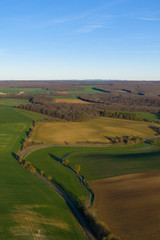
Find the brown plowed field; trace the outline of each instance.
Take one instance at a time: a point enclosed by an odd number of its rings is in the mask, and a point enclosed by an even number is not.
[[[55,93],[62,94],[68,94],[68,91],[59,91]]]
[[[79,99],[70,99],[60,98],[56,98],[55,101],[57,103],[63,103],[61,102],[69,103],[77,103],[88,104],[92,104]]]
[[[90,183],[95,192],[95,201],[94,206],[96,209],[97,214],[109,227],[112,232],[121,237],[122,240],[160,240],[160,172],[151,172],[149,173],[133,174],[121,176],[105,179],[90,181]]]

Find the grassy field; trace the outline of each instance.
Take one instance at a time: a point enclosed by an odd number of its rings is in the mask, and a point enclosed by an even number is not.
[[[69,186],[64,184],[65,178],[59,179],[58,172],[60,173],[60,164],[59,167],[56,159],[68,154],[70,154],[66,157],[70,162],[70,166],[80,165],[81,168],[80,173],[85,176],[95,193],[95,197],[94,210],[101,220],[107,223],[111,231],[125,239],[136,240],[151,240],[153,239],[158,240],[158,228],[160,213],[159,209],[160,195],[158,190],[160,186],[160,171],[160,157],[160,149],[156,147],[149,148],[151,147],[146,144],[137,144],[137,145],[118,147],[85,147],[59,146],[38,150],[28,155],[27,160],[31,161],[40,168],[44,168],[47,173],[55,177],[62,185],[66,189],[70,191]],[[67,178],[66,182],[71,181],[66,174]],[[77,194],[76,188],[73,193]]]
[[[100,86],[96,85],[81,85],[80,87],[86,88],[85,89],[85,91],[70,91],[67,93],[72,94],[92,94],[97,93],[101,93],[103,92],[93,89],[97,87],[97,88]]]
[[[122,175],[133,173],[136,173],[152,171],[156,171],[160,170],[160,152],[159,148],[155,147],[151,148],[146,144],[138,144],[134,146],[114,147],[83,147],[59,146],[38,150],[27,157],[27,159],[37,162],[39,161],[41,165],[37,165],[42,169],[42,163],[45,168],[45,159],[47,159],[47,167],[49,166],[49,162],[54,162],[50,154],[56,158],[60,158],[69,153],[71,154],[66,157],[70,162],[70,164],[73,168],[76,165],[80,165],[81,168],[80,173],[85,176],[87,180],[93,180]],[[42,154],[42,160],[41,156]]]
[[[150,127],[156,127],[160,128],[158,124],[145,122],[141,121],[136,121],[117,119],[105,118],[101,117],[96,119],[83,122],[63,122],[49,123],[47,122],[39,123],[35,129],[34,133],[32,136],[33,140],[47,142],[45,143],[62,144],[66,143],[71,144],[81,143],[80,144],[86,143],[88,141],[92,143],[98,142],[101,143],[107,143],[110,141],[105,137],[118,136],[127,136],[131,135],[135,136],[139,136],[143,138],[148,137],[155,136],[155,131]]]
[[[21,92],[33,94],[42,94],[46,93],[46,90],[39,88],[0,88],[0,92],[11,94],[14,93],[12,94],[17,94]]]
[[[64,239],[86,239],[85,235],[76,220],[71,213],[63,199],[55,192],[18,164],[14,157],[14,155],[19,149],[21,145],[21,140],[25,138],[25,131],[31,126],[32,120],[19,112],[16,112],[13,107],[5,106],[0,106],[0,185],[1,192],[0,197],[0,238],[3,240],[22,240],[29,239],[38,240],[43,239],[50,240],[55,239],[59,240]]]
[[[99,180],[90,181],[90,183],[95,192],[95,198],[94,207],[96,210],[97,214],[103,221],[107,223],[112,232],[121,237],[121,239],[138,240],[159,240],[160,238],[159,228],[160,218],[160,172],[154,172],[150,173],[133,174],[122,176]]]
[[[27,156],[26,159],[27,160],[33,163],[38,169],[43,170],[46,176],[51,176],[53,177],[53,181],[57,182],[59,185],[69,193],[70,193],[75,200],[82,199],[89,203],[89,199],[90,197],[88,191],[81,185],[79,180],[77,176],[74,175],[71,171],[60,164],[58,162],[58,158],[62,157],[63,149],[61,152],[61,149],[56,147],[50,147],[52,148],[47,148],[35,151]],[[60,150],[59,154],[57,155],[58,150]]]
[[[16,106],[17,106],[21,104],[25,104],[29,103],[28,100],[19,99],[5,98],[0,98],[0,105]]]
[[[19,113],[35,121],[47,120],[52,121],[56,121],[58,120],[48,115],[38,113],[30,111],[17,108],[15,109],[14,110],[14,111]]]

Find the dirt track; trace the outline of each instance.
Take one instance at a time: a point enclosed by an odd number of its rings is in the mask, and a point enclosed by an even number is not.
[[[151,172],[149,173],[133,174],[106,179],[91,181],[89,182],[93,189],[95,193],[95,202],[94,206],[97,210],[97,213],[100,218],[107,223],[111,231],[120,236],[122,240],[160,240],[160,172]]]

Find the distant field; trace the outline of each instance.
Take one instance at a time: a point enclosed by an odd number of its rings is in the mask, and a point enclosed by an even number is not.
[[[64,103],[62,102],[69,103],[76,103],[87,104],[91,104],[89,103],[79,99],[75,99],[63,98],[56,98],[56,103]]]
[[[67,93],[72,94],[91,94],[98,93],[102,93],[102,91],[97,90],[93,89],[97,87],[97,88],[100,86],[96,85],[81,85],[80,87],[86,88],[85,89],[85,91],[70,91]]]
[[[61,95],[57,96],[55,95],[51,95],[49,96],[57,99],[79,99],[75,96],[71,96],[66,94],[67,95]]]
[[[33,94],[41,94],[46,93],[46,90],[39,88],[0,88],[0,92],[5,93],[10,93],[17,94],[21,92]]]
[[[118,119],[104,118],[101,117],[93,120],[82,122],[63,122],[49,123],[47,122],[39,123],[35,129],[32,137],[34,141],[35,140],[42,141],[47,143],[60,144],[74,144],[78,143],[82,144],[88,141],[92,143],[98,142],[101,143],[108,143],[107,136],[127,136],[131,135],[143,137],[150,137],[155,135],[155,131],[149,126],[158,127],[160,126],[154,123],[150,123],[141,121],[135,121]]]
[[[5,98],[7,99],[3,98],[0,98],[0,105],[16,106],[17,106],[21,104],[27,104],[28,102],[28,100],[19,99]]]
[[[16,159],[12,156],[17,153],[21,145],[21,141],[26,137],[26,132],[32,124],[32,119],[16,111],[11,106],[0,106],[0,167],[1,171],[0,176],[0,187],[1,191],[0,198],[0,239],[5,240],[24,240],[29,239],[34,240],[63,239],[68,240],[72,239],[85,240],[87,239],[77,221],[71,213],[69,208],[60,196],[55,192],[30,173],[17,163]]]
[[[55,93],[62,94],[68,94],[68,91],[58,91]]]
[[[158,114],[154,114],[147,112],[136,112],[122,111],[110,111],[108,112],[115,113],[133,113],[134,115],[134,113],[138,115],[140,115],[143,120],[151,121],[155,121],[160,122],[160,115]]]
[[[95,192],[95,201],[94,206],[96,209],[97,214],[103,221],[107,223],[112,232],[121,237],[121,239],[134,240],[159,240],[160,238],[159,228],[160,218],[160,172],[153,172],[151,173],[133,174],[111,178],[93,181],[89,182],[94,190]]]

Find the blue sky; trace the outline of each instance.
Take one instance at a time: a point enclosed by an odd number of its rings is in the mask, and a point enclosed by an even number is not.
[[[160,0],[66,0],[6,0],[0,2],[0,80],[21,79],[27,80],[41,79],[95,79],[156,80],[160,80]]]

